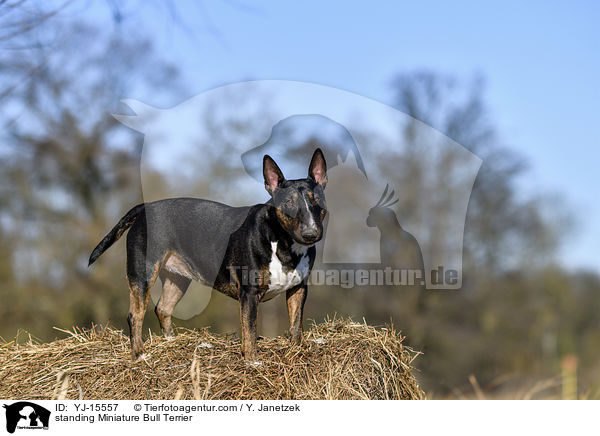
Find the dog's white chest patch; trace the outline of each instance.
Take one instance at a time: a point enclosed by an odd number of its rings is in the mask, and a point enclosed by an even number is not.
[[[281,262],[277,256],[277,242],[272,242],[272,256],[269,266],[270,280],[268,290],[261,300],[268,300],[289,289],[300,284],[309,275],[309,259],[306,247],[302,247],[304,251],[297,247],[293,247],[295,253],[299,254],[303,253],[302,257],[294,269],[290,271],[285,271]]]

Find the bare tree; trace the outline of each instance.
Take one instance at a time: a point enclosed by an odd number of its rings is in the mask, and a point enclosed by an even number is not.
[[[128,206],[140,200],[139,165],[142,137],[119,123],[110,114],[118,111],[119,100],[128,94],[157,88],[156,96],[181,90],[176,69],[160,60],[153,52],[148,41],[132,41],[102,36],[97,28],[85,25],[51,22],[60,27],[60,36],[49,45],[41,45],[20,51],[19,56],[3,58],[0,62],[0,71],[5,78],[29,78],[2,99],[0,107],[4,119],[0,169],[0,216],[3,233],[10,235],[12,251],[5,250],[3,262],[12,266],[14,280],[2,286],[12,304],[34,297],[47,303],[45,307],[36,307],[26,315],[30,321],[15,323],[32,328],[45,320],[33,315],[45,310],[54,321],[67,320],[69,324],[106,321],[112,312],[112,305],[121,303],[122,283],[111,276],[110,268],[122,267],[123,258],[117,258],[101,267],[93,277],[87,272],[85,260],[96,240]],[[2,324],[9,329],[11,313]],[[62,302],[61,310],[51,310]],[[10,311],[10,305],[3,305],[3,310]]]

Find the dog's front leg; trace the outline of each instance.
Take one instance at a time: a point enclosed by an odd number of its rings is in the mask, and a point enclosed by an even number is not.
[[[286,293],[286,299],[290,326],[289,330],[291,342],[294,344],[300,344],[302,340],[303,325],[302,321],[303,317],[303,310],[307,295],[307,285],[305,284],[295,289],[289,290]]]
[[[247,291],[242,291],[240,297],[240,315],[242,339],[242,353],[245,359],[249,361],[257,361],[256,339],[257,339],[256,325],[258,304],[259,303],[258,298],[255,292]]]

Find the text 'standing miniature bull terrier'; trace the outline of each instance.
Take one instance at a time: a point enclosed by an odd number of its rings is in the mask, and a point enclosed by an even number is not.
[[[143,354],[142,326],[152,287],[158,276],[163,282],[163,292],[155,309],[164,336],[173,336],[171,317],[176,305],[183,296],[192,280],[198,280],[239,301],[242,337],[241,346],[245,359],[253,361],[257,359],[256,338],[257,305],[285,291],[289,318],[292,343],[301,343],[303,309],[307,295],[307,282],[315,257],[315,245],[323,236],[323,221],[327,213],[324,191],[327,181],[326,164],[322,151],[317,148],[312,157],[306,179],[286,180],[274,160],[266,154],[263,159],[263,172],[266,189],[272,197],[267,203],[243,207],[234,207],[207,200],[191,198],[175,198],[140,204],[131,209],[104,238],[93,251],[89,260],[90,265],[130,228],[127,238],[127,278],[130,295],[130,308],[128,318],[133,359],[139,358]]]

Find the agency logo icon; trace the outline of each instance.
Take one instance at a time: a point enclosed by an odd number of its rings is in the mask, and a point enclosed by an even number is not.
[[[32,402],[21,401],[8,405],[4,405],[6,417],[6,428],[9,433],[14,433],[16,429],[48,429],[50,416],[51,412],[45,408]]]

